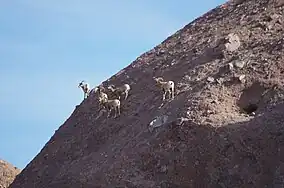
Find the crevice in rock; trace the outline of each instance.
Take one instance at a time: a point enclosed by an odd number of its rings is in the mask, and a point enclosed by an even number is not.
[[[250,115],[251,114],[257,111],[258,107],[258,105],[256,104],[249,104],[242,109],[245,113]]]

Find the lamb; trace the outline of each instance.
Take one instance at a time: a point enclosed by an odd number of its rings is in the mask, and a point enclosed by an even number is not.
[[[84,93],[84,99],[88,97],[90,93],[90,87],[88,83],[87,84],[84,80],[80,82],[78,86],[79,89],[81,87]]]
[[[122,86],[115,88],[116,87],[112,84],[113,85],[108,86],[108,88],[117,98],[118,99],[120,100],[120,98],[122,95],[123,93],[125,96],[124,100],[126,100],[129,94],[129,90],[131,89],[129,84],[123,84]]]
[[[173,99],[174,97],[174,87],[175,85],[173,81],[163,81],[165,80],[161,77],[155,78],[157,77],[153,77],[153,78],[156,82],[157,86],[163,90],[163,100],[164,102],[167,93],[169,93],[169,97]]]

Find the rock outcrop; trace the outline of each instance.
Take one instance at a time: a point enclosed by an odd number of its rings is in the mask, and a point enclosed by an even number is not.
[[[16,176],[20,173],[20,169],[19,169],[16,167],[15,167],[9,163],[5,161],[0,159],[0,188],[8,188],[11,183],[12,183]]]
[[[96,96],[92,95],[80,104],[39,153],[13,182],[10,188],[51,188],[140,187],[181,188],[212,187],[229,188],[250,187],[268,187],[279,188],[284,186],[284,96],[283,82],[284,76],[283,0],[255,0],[237,1],[231,0],[225,4],[217,7],[190,23],[151,50],[143,54],[128,66],[101,84],[103,85],[129,83],[132,89],[127,100],[122,100],[121,117],[105,119],[106,114],[99,114]],[[173,100],[161,101],[161,90],[156,87],[153,77],[161,76],[176,83],[176,94]]]

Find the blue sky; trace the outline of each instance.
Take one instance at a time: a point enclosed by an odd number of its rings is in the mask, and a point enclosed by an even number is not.
[[[177,1],[163,0],[152,1],[148,0],[139,1],[127,0],[113,1],[107,0],[101,1],[91,0],[14,0],[12,1],[0,1],[0,78],[2,87],[0,89],[0,157],[20,168],[24,168],[41,149],[63,122],[69,117],[75,106],[81,102],[83,95],[82,91],[77,87],[79,81],[83,79],[89,82],[93,86],[97,85],[129,64],[140,55],[157,45],[173,33],[204,13],[225,1],[221,0],[203,0],[195,1],[181,0]]]

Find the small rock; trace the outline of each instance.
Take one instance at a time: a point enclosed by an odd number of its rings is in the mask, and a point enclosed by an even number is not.
[[[266,30],[270,30],[274,27],[273,26],[272,24],[267,24]]]
[[[160,127],[161,126],[167,122],[168,118],[168,116],[166,115],[162,115],[164,116],[160,116],[151,121],[149,125],[149,131],[152,132],[154,128]]]
[[[246,19],[246,15],[244,14],[243,14],[240,20],[243,21],[245,17]]]
[[[188,75],[185,75],[184,78],[185,81],[190,81],[191,79],[192,78]]]
[[[246,80],[243,79],[245,79],[245,75],[240,75],[239,77],[239,81],[241,81],[242,83]]]
[[[212,83],[216,80],[212,77],[208,77],[207,80],[208,82]]]
[[[241,69],[242,68],[244,67],[246,63],[243,61],[237,61],[236,63],[235,61],[235,66]]]
[[[176,122],[176,124],[180,126],[181,125],[186,121],[190,121],[189,120],[188,118],[180,117],[182,118],[178,118]]]
[[[252,13],[255,14],[259,11],[257,9],[253,9]]]
[[[217,81],[217,83],[222,84],[224,83],[224,78],[219,78],[215,81]]]
[[[276,20],[278,19],[281,18],[281,15],[277,14],[273,14],[269,16],[271,18],[269,19]]]
[[[234,68],[234,67],[233,63],[229,63],[228,66],[229,64],[229,70],[231,70],[231,72]]]
[[[167,171],[168,167],[165,165],[164,164],[161,168],[161,172],[165,173]]]
[[[239,36],[233,33],[231,33],[227,36],[226,40],[228,41],[225,45],[225,46],[227,50],[228,51],[232,52],[237,50],[240,46],[241,44]]]
[[[284,5],[284,1],[282,0],[274,0],[274,3],[276,7],[280,7]]]

